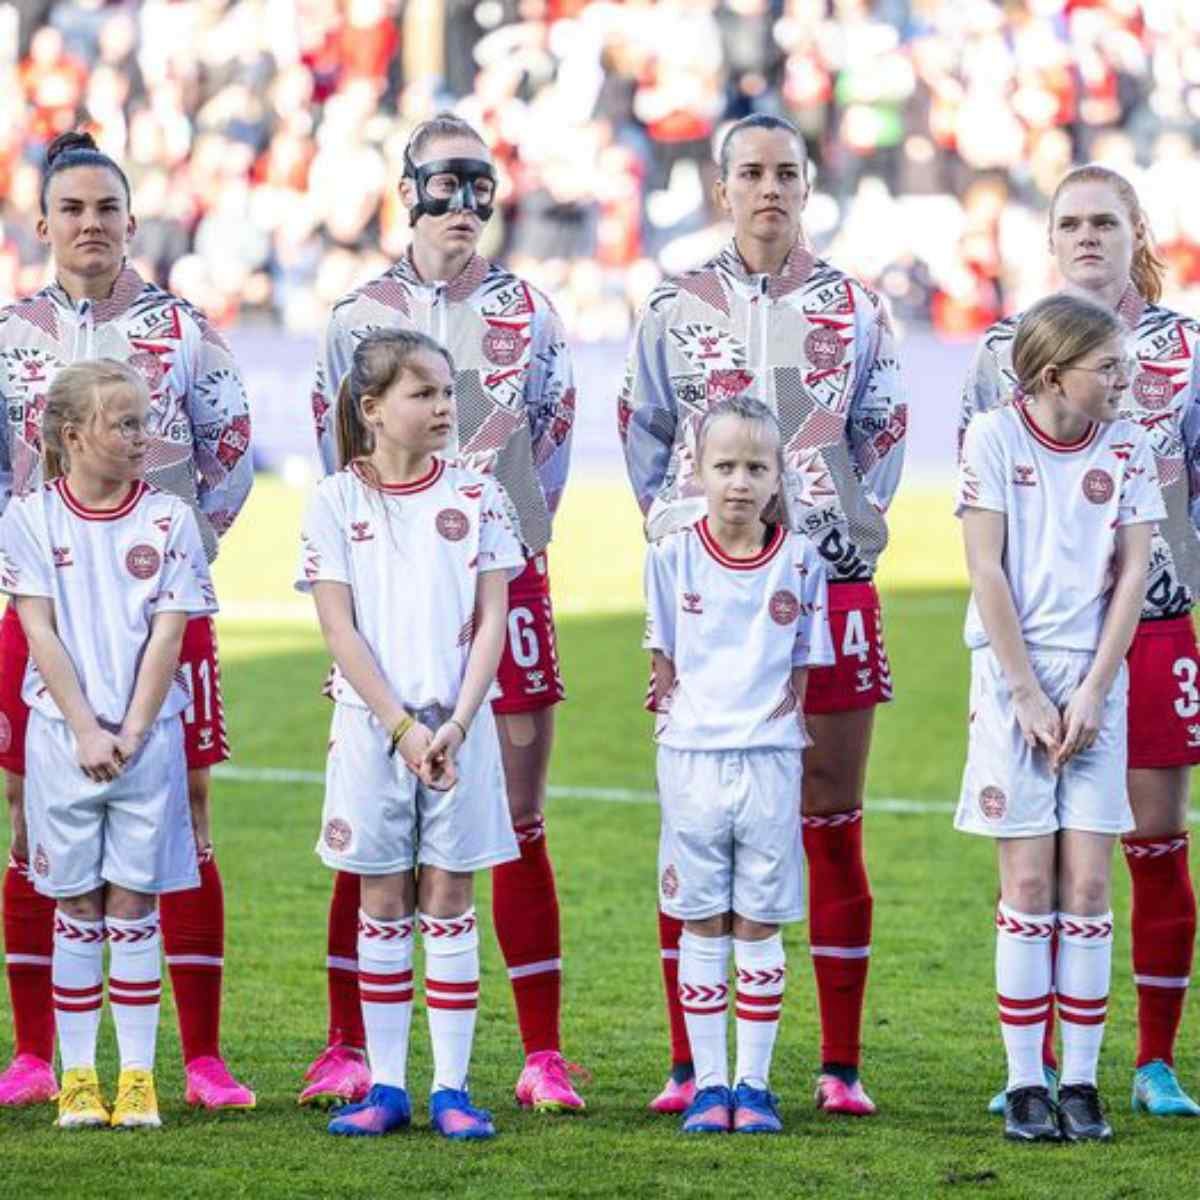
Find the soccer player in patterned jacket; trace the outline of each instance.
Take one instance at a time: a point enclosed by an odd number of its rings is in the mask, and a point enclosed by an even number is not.
[[[1010,359],[1023,399],[977,415],[965,431],[958,498],[972,591],[964,638],[972,652],[968,757],[955,822],[956,828],[996,839],[1001,894],[996,914],[996,993],[1008,1067],[1004,1112],[1006,1137],[1019,1141],[1110,1140],[1097,1088],[1097,1066],[1106,1017],[1112,957],[1111,864],[1115,837],[1134,826],[1126,790],[1128,654],[1144,597],[1153,525],[1167,517],[1149,440],[1139,425],[1118,415],[1132,372],[1121,321],[1110,308],[1062,293],[1038,302],[1020,319]],[[1042,1076],[1042,1037],[1055,994],[1062,1021],[1063,1075],[1057,1106]],[[1057,957],[1050,943],[1058,931]]]
[[[899,483],[906,415],[893,336],[879,297],[816,257],[803,242],[802,215],[808,195],[806,151],[797,129],[779,118],[757,114],[734,124],[721,145],[717,199],[734,220],[734,240],[714,260],[665,283],[652,293],[641,316],[617,411],[628,471],[651,540],[698,518],[704,509],[695,475],[695,432],[709,405],[738,394],[761,400],[777,414],[783,435],[786,493],[793,527],[811,537],[827,569],[835,664],[811,670],[804,709],[813,743],[806,753],[803,782],[803,837],[809,865],[810,937],[821,1013],[822,1060],[816,1100],[827,1111],[867,1116],[875,1110],[859,1079],[861,1017],[870,948],[872,901],[863,858],[861,818],[866,765],[876,705],[891,699],[891,680],[873,575],[888,536],[884,515]],[[660,939],[674,1062],[671,1079],[650,1106],[658,1111],[683,1111],[695,1091],[676,983],[680,921],[660,913]]]
[[[1150,437],[1168,517],[1153,533],[1146,596],[1129,656],[1128,789],[1136,827],[1121,840],[1132,881],[1132,954],[1138,1001],[1138,1043],[1133,1084],[1133,1107],[1157,1115],[1200,1116],[1200,1106],[1184,1092],[1175,1076],[1173,1054],[1191,969],[1196,928],[1196,903],[1189,871],[1187,822],[1191,766],[1200,761],[1200,657],[1191,615],[1200,587],[1200,322],[1160,305],[1163,265],[1155,255],[1152,235],[1134,189],[1120,174],[1099,165],[1086,165],[1069,171],[1056,189],[1049,215],[1049,246],[1069,292],[1102,303],[1120,316],[1137,369],[1121,401],[1122,415],[1137,421]],[[962,430],[975,415],[1011,401],[1018,390],[1011,355],[1019,314],[998,323],[985,334],[962,394]],[[1045,1068],[1054,1084],[1053,1013],[1046,1029]],[[991,1111],[1002,1111],[1002,1094],[992,1100]]]
[[[141,279],[124,259],[136,227],[127,179],[87,134],[67,133],[54,140],[47,152],[38,236],[52,248],[56,281],[33,296],[0,310],[0,396],[6,418],[0,431],[0,505],[41,485],[40,428],[46,395],[59,370],[76,361],[106,356],[128,364],[143,376],[151,393],[152,437],[144,468],[148,482],[183,499],[194,509],[209,559],[244,503],[253,480],[248,403],[238,370],[223,339],[190,304]],[[191,677],[193,702],[185,714],[189,798],[201,864],[199,888],[166,896],[161,907],[163,941],[176,998],[188,1081],[187,1100],[211,1108],[252,1108],[255,1094],[232,1078],[219,1052],[224,926],[223,890],[210,840],[209,768],[228,757],[219,685],[214,625],[207,615],[188,621],[180,663]],[[24,746],[28,711],[19,693],[29,650],[15,610],[11,605],[0,624],[0,767],[4,767],[12,830],[10,862],[4,881],[4,937],[16,1036],[14,1060],[0,1078],[0,1105],[39,1103],[54,1096],[51,961],[54,905],[32,887],[23,806]]]
[[[411,249],[394,267],[337,303],[329,322],[312,398],[320,454],[326,472],[334,471],[337,393],[361,336],[375,329],[409,329],[425,333],[449,349],[456,365],[456,455],[468,466],[495,477],[513,504],[528,566],[509,588],[508,638],[499,671],[500,697],[495,701],[509,804],[522,856],[493,870],[493,920],[510,976],[526,1058],[515,1092],[521,1104],[552,1111],[579,1111],[585,1104],[572,1086],[560,1045],[561,949],[555,879],[545,840],[543,812],[555,706],[562,698],[546,559],[553,518],[567,475],[575,396],[564,330],[548,300],[523,280],[476,254],[476,245],[496,199],[497,181],[489,152],[471,125],[444,113],[418,127],[409,143],[400,191],[414,229]],[[338,872],[330,910],[328,955],[330,1018],[328,1046],[309,1068],[301,1103],[360,1099],[369,1085],[356,970],[358,876]]]

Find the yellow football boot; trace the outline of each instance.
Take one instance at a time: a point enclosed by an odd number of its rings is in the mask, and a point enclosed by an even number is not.
[[[104,1101],[95,1068],[73,1068],[64,1070],[58,1098],[58,1114],[56,1125],[63,1129],[104,1127],[109,1124],[110,1116]]]
[[[120,1071],[118,1092],[110,1124],[115,1128],[129,1129],[140,1128],[158,1128],[162,1125],[159,1116],[153,1073],[143,1069],[132,1068]]]

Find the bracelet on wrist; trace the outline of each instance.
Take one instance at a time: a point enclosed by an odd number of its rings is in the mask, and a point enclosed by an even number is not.
[[[404,716],[392,730],[388,752],[389,758],[394,755],[400,743],[405,736],[416,724],[416,720],[411,714],[406,712]]]
[[[465,742],[467,734],[467,730],[463,723],[453,717],[447,718],[447,723],[455,725],[459,730],[463,740]]]

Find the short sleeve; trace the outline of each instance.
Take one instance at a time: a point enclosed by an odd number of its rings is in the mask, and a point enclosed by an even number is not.
[[[826,568],[811,543],[804,539],[802,553],[795,556],[798,577],[801,585],[800,615],[797,621],[792,660],[792,667],[833,666],[835,655],[829,619],[827,575]]]
[[[173,507],[171,525],[167,538],[159,589],[150,602],[150,613],[181,612],[197,615],[217,612],[216,596],[201,535],[195,513],[181,502]]]
[[[988,413],[971,420],[964,436],[959,465],[955,515],[960,517],[965,509],[972,508],[1004,513],[1007,508],[1003,453],[995,420]]]
[[[336,501],[332,486],[320,485],[311,500],[302,522],[300,556],[294,585],[297,591],[310,592],[314,582],[336,582],[349,585],[351,581],[345,538],[335,508]]]
[[[1122,526],[1166,520],[1166,512],[1154,456],[1147,437],[1139,428],[1136,432],[1129,458],[1126,463],[1120,491],[1117,524]]]
[[[0,519],[0,590],[14,596],[53,596],[51,557],[48,546],[36,527],[35,518],[42,502],[40,493],[35,493],[29,498],[10,503]]]
[[[498,484],[489,479],[485,483],[481,500],[479,522],[479,545],[477,569],[480,574],[491,571],[504,570],[510,582],[525,569],[526,562],[504,495]]]
[[[674,661],[675,656],[676,578],[677,574],[676,555],[679,535],[670,535],[648,546],[645,560],[644,577],[646,604],[646,625],[642,644],[644,649],[659,651]]]

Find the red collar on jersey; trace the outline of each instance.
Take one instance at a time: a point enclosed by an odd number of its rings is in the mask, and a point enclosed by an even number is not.
[[[1014,405],[1022,421],[1029,432],[1040,444],[1057,453],[1066,453],[1073,452],[1086,448],[1095,440],[1099,427],[1099,423],[1093,422],[1082,437],[1073,442],[1062,442],[1053,438],[1038,426],[1027,410],[1026,404]]]
[[[87,520],[96,521],[111,521],[128,515],[136,506],[149,487],[142,479],[131,483],[129,493],[115,509],[99,509],[88,507],[78,500],[71,491],[65,477],[58,477],[52,482],[64,503],[73,514]]]
[[[695,525],[701,544],[710,555],[722,566],[736,570],[751,570],[761,566],[768,562],[775,556],[785,540],[786,530],[782,524],[776,524],[768,544],[757,554],[744,558],[733,557],[724,552],[709,529],[707,517],[703,517]]]
[[[350,468],[358,479],[369,487],[389,495],[413,494],[428,489],[440,479],[445,469],[445,462],[433,455],[433,464],[428,472],[418,479],[406,484],[385,484],[371,479],[361,468],[358,462],[351,463]]]

